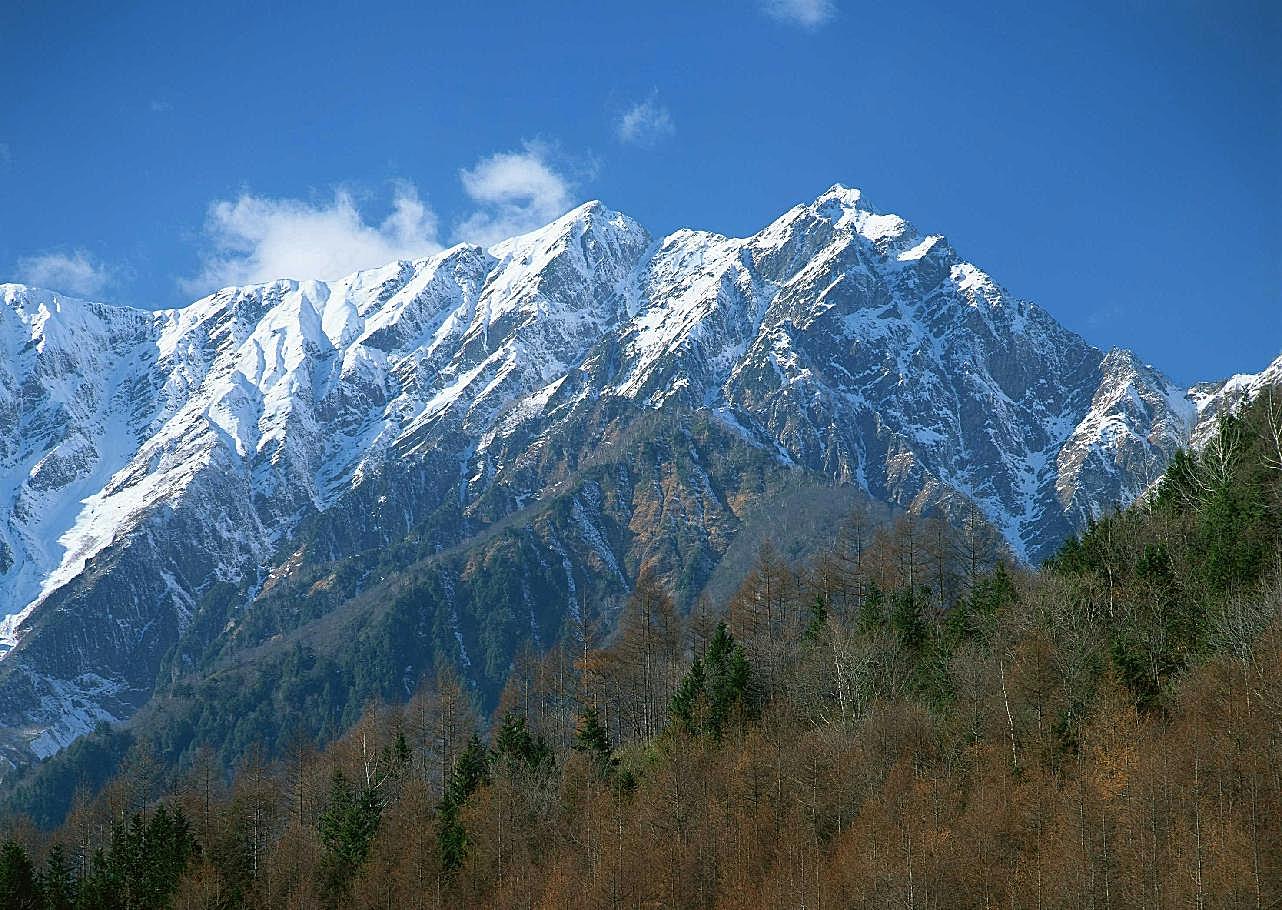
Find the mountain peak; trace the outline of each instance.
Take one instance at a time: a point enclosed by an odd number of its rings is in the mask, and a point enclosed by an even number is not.
[[[852,221],[860,214],[876,212],[865,200],[861,191],[856,188],[849,188],[839,184],[835,184],[806,207],[813,213],[829,221],[840,224]]]
[[[644,236],[648,240],[649,235],[641,225],[629,216],[611,209],[599,200],[590,200],[575,207],[543,227],[502,240],[490,247],[490,254],[501,260],[517,251],[554,246],[571,237],[583,237],[591,232],[608,238]]]
[[[828,204],[836,203],[845,207],[853,208],[860,207],[866,210],[872,210],[859,188],[849,187],[841,183],[835,183],[816,199],[814,204],[816,208]]]
[[[822,194],[808,207],[800,209],[829,222],[836,228],[849,230],[874,243],[894,243],[898,251],[903,251],[921,238],[915,228],[900,216],[883,212],[868,201],[861,190],[836,183]],[[911,254],[906,258],[920,258],[929,248],[929,244]]]
[[[95,302],[55,290],[13,282],[0,284],[0,299],[12,309],[22,305],[48,306],[56,310],[61,309],[63,304],[80,305],[90,305]]]

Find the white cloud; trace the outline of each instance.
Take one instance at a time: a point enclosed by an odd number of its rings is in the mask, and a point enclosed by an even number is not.
[[[149,102],[149,109],[154,113],[166,113],[172,111],[173,107],[172,103],[164,100],[154,99]]]
[[[460,177],[467,195],[482,206],[460,224],[457,233],[461,239],[487,246],[507,238],[542,226],[572,208],[571,184],[549,161],[550,150],[541,143],[526,142],[522,151],[502,152],[483,158],[471,168],[460,170]]]
[[[436,216],[421,200],[412,183],[396,183],[392,213],[378,225],[367,223],[347,190],[336,190],[332,203],[315,205],[300,200],[262,197],[243,193],[235,200],[219,200],[210,205],[204,230],[210,247],[199,276],[179,282],[188,293],[205,293],[223,286],[265,282],[280,278],[333,280],[358,270],[380,266],[394,260],[420,258],[439,251]]]
[[[675,125],[668,109],[658,102],[657,95],[635,104],[622,115],[616,125],[616,136],[622,142],[647,147],[651,147],[675,133]]]
[[[835,3],[831,0],[762,0],[762,7],[768,15],[780,21],[811,29],[815,29],[831,20],[836,14]]]
[[[217,200],[209,206],[204,229],[205,254],[198,275],[178,281],[184,291],[197,296],[225,286],[266,282],[281,278],[332,280],[359,270],[381,266],[394,260],[420,258],[440,251],[437,216],[421,200],[412,183],[397,183],[392,213],[378,224],[367,222],[349,191],[338,189],[330,203],[312,203],[290,198],[275,198],[244,193],[235,199]],[[475,205],[454,231],[458,239],[486,245],[540,227],[573,207],[572,184],[551,162],[552,149],[542,143],[528,142],[519,150],[493,154],[458,172],[465,192]]]
[[[75,250],[69,253],[48,252],[21,259],[18,263],[18,274],[23,281],[31,285],[73,294],[90,295],[98,294],[112,282],[114,276],[111,270],[95,260],[84,250]]]

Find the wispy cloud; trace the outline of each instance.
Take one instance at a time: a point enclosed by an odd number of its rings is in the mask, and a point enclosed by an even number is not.
[[[459,175],[466,194],[481,207],[461,222],[456,234],[463,240],[485,245],[540,227],[568,210],[572,206],[571,183],[552,163],[550,150],[544,143],[526,142],[522,150],[497,153],[481,159],[473,167],[461,170]]]
[[[436,216],[420,198],[415,187],[406,181],[395,184],[392,213],[379,224],[367,223],[349,191],[337,190],[331,203],[314,204],[291,198],[273,198],[243,193],[234,200],[217,200],[209,207],[204,232],[208,248],[200,274],[179,282],[188,293],[204,293],[223,286],[271,281],[278,278],[331,279],[396,260],[424,257],[440,250]]]
[[[26,283],[40,287],[78,295],[96,295],[110,285],[115,277],[114,272],[81,248],[70,252],[51,251],[20,259],[17,265],[18,276]]]
[[[172,103],[164,100],[154,99],[149,102],[149,109],[154,113],[165,113],[170,112],[173,108]]]
[[[12,151],[10,145],[6,142],[0,142],[0,167],[8,165],[12,163],[13,159]]]
[[[809,29],[815,29],[829,22],[837,14],[834,0],[761,0],[762,8],[766,14],[779,21]]]
[[[668,109],[660,103],[656,94],[645,100],[632,105],[617,121],[615,131],[620,142],[646,147],[652,147],[662,140],[675,134],[675,124]]]

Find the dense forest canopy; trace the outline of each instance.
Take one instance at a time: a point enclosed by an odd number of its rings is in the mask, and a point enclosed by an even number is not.
[[[460,907],[1197,907],[1275,907],[1282,903],[1282,393],[1268,392],[1222,425],[1204,450],[1177,456],[1159,487],[1141,503],[1099,519],[1035,573],[1013,566],[983,521],[954,526],[914,515],[877,528],[857,512],[832,533],[832,545],[810,564],[791,565],[768,546],[728,603],[701,603],[683,616],[658,576],[644,571],[614,632],[588,606],[562,644],[519,658],[490,720],[458,677],[445,669],[404,705],[372,705],[357,725],[323,748],[299,736],[278,756],[253,751],[229,777],[211,753],[177,770],[147,746],[131,742],[121,771],[98,789],[88,785],[50,831],[19,815],[10,820],[0,854],[0,908]],[[42,778],[34,777],[12,805],[38,806]]]

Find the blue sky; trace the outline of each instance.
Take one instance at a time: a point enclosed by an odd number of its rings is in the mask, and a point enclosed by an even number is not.
[[[661,234],[684,225],[743,235],[836,182],[860,187],[876,205],[940,234],[1017,295],[1031,298],[1099,346],[1127,345],[1184,383],[1262,367],[1282,350],[1282,7],[1276,2],[873,3],[848,0],[757,0],[637,3],[451,4],[61,3],[46,0],[0,8],[0,280],[26,280],[115,302],[153,307],[179,305],[221,284],[285,274],[319,275],[532,226],[587,198],[600,198]]]

